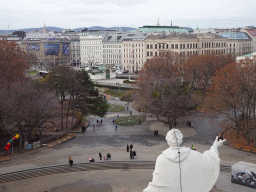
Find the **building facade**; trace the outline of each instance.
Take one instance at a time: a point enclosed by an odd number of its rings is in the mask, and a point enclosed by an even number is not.
[[[103,39],[105,38],[106,34],[103,33],[99,34],[89,34],[80,36],[80,48],[81,64],[83,65],[88,64],[88,63],[92,65],[96,63],[103,63]]]
[[[150,34],[146,33],[142,33],[138,32],[139,33],[127,33],[123,40],[122,45],[122,68],[125,72],[125,70],[129,70],[131,72],[135,72],[139,71],[143,67],[145,60],[145,41],[146,37]]]
[[[122,69],[122,41],[126,34],[121,32],[117,33],[108,33],[103,40],[103,64],[109,64],[113,66],[118,66],[121,71]]]

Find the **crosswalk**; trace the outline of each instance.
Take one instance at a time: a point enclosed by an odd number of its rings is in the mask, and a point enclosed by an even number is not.
[[[128,170],[131,169],[154,169],[155,167],[155,162],[153,161],[124,161],[120,162],[110,161],[109,162],[101,163],[82,163],[76,164],[71,168],[67,165],[60,165],[45,167],[38,168],[20,171],[10,173],[2,174],[0,176],[0,184],[14,181],[32,178],[41,176],[45,176],[49,175],[67,173],[73,172],[90,171],[97,170],[118,169]],[[220,169],[221,171],[230,172],[231,170],[230,166],[221,166]]]

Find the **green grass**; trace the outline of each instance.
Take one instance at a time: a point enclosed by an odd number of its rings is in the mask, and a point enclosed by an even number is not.
[[[122,117],[118,118],[115,122],[116,122],[116,124],[123,126],[130,126],[137,125],[139,124],[139,120],[141,120],[141,124],[144,120],[144,118],[139,116],[125,116],[127,117]]]
[[[39,72],[37,71],[30,71],[30,74],[37,74]]]
[[[116,105],[110,105],[108,111],[111,112],[119,112],[124,110],[124,107]]]

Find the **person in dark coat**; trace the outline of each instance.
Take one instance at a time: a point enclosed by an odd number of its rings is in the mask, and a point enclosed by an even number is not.
[[[69,156],[69,164],[71,169],[73,166],[73,159],[72,161],[71,156]]]
[[[127,143],[127,152],[129,152],[129,145]]]
[[[133,148],[133,144],[130,144],[130,150],[131,152]]]
[[[114,117],[113,119],[113,125],[115,122]]]
[[[101,126],[103,124],[103,120],[101,118]]]
[[[96,121],[98,126],[99,120],[97,119]]]
[[[140,107],[138,111],[140,114]]]
[[[134,151],[130,150],[130,159],[133,159],[133,152]]]
[[[102,160],[102,155],[100,151],[99,156],[100,160]]]

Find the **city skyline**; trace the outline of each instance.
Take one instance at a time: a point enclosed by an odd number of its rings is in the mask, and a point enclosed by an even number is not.
[[[221,1],[222,0],[199,0],[193,1],[185,0],[173,3],[166,0],[125,0],[121,1],[115,0],[88,0],[85,2],[81,0],[75,0],[71,3],[67,0],[58,0],[54,1],[46,0],[36,0],[38,1],[27,0],[21,1],[15,0],[8,2],[0,0],[1,5],[0,12],[0,30],[14,30],[26,28],[32,28],[43,27],[44,23],[49,26],[75,29],[73,28],[98,26],[107,27],[132,27],[137,28],[146,25],[156,25],[158,17],[160,21],[160,25],[171,25],[171,21],[174,26],[189,27],[195,29],[197,26],[202,29],[211,28],[225,28],[251,26],[256,26],[256,13],[255,15],[256,2],[245,0]]]

